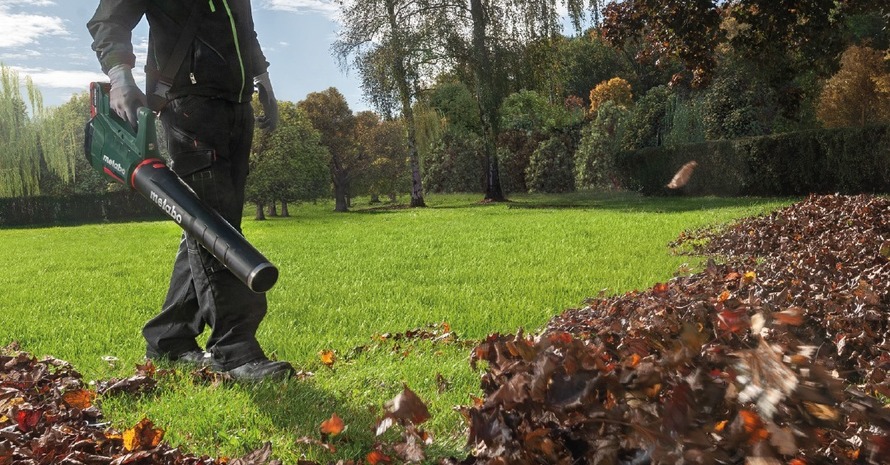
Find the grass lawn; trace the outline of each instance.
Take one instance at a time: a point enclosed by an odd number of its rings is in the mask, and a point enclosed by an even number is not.
[[[429,456],[463,455],[466,431],[455,406],[468,405],[479,392],[479,375],[469,368],[468,357],[472,342],[494,332],[537,331],[553,316],[601,292],[614,293],[646,288],[670,278],[690,257],[672,255],[666,245],[683,230],[721,223],[788,205],[787,199],[645,198],[630,194],[576,194],[568,195],[515,195],[508,204],[480,205],[480,195],[428,195],[426,209],[387,209],[358,204],[350,214],[334,214],[331,202],[291,207],[292,217],[259,222],[245,218],[245,235],[281,269],[280,281],[268,294],[270,307],[258,336],[270,356],[292,362],[297,368],[315,373],[305,380],[254,385],[210,386],[194,382],[185,372],[163,379],[159,390],[147,396],[102,398],[103,412],[121,430],[146,417],[168,432],[164,439],[192,453],[235,457],[272,440],[274,455],[290,464],[301,458],[322,461],[364,457],[376,441],[373,430],[384,402],[396,396],[406,384],[428,403],[433,418],[423,426],[435,436]],[[131,376],[144,353],[140,326],[158,310],[165,294],[180,230],[170,221],[0,230],[0,346],[17,340],[25,351],[67,359],[89,380]],[[319,424],[336,412],[349,428],[333,440],[337,453],[296,442],[301,437],[319,438]],[[380,337],[447,321],[457,340],[437,341]],[[338,358],[331,369],[323,365],[318,353],[332,349]],[[120,361],[112,367],[102,356],[116,356]]]

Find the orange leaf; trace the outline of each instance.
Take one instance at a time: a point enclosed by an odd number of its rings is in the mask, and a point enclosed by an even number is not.
[[[344,423],[340,417],[335,413],[333,413],[330,419],[323,421],[321,425],[321,431],[323,435],[335,436],[339,434],[344,431],[345,427]]]
[[[740,410],[739,413],[743,421],[744,429],[748,436],[749,443],[753,444],[769,437],[769,433],[765,428],[763,422],[755,412],[748,410]]]
[[[376,465],[382,463],[390,463],[392,459],[381,452],[377,450],[374,450],[367,454],[366,459],[368,463],[372,465]]]
[[[727,420],[723,420],[715,425],[714,431],[719,433],[723,431],[728,423]]]
[[[70,406],[82,410],[91,407],[96,395],[94,391],[83,389],[80,390],[68,391],[64,393],[62,397],[64,402]]]
[[[323,364],[329,367],[332,367],[335,361],[335,356],[333,351],[325,349],[321,351],[319,355],[321,360]]]
[[[146,418],[144,418],[132,428],[124,431],[123,436],[124,447],[127,451],[131,451],[143,449],[150,449],[156,447],[160,442],[164,435],[164,430],[155,428],[152,422]]]
[[[807,462],[803,459],[799,458],[795,458],[790,461],[788,465],[807,465]]]
[[[724,302],[730,298],[731,294],[728,290],[724,290],[718,297],[718,302]]]
[[[804,311],[801,307],[793,306],[783,311],[774,313],[773,316],[778,322],[793,326],[800,326],[804,321]]]

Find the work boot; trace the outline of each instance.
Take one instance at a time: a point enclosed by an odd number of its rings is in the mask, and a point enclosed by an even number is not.
[[[147,355],[146,359],[155,362],[169,362],[184,365],[195,368],[201,368],[210,366],[212,361],[211,354],[198,349],[193,349],[176,356],[172,356],[168,354],[162,355]]]
[[[192,350],[179,355],[171,360],[174,362],[192,366],[199,368],[210,366],[212,360],[210,353],[199,350]]]
[[[249,381],[260,381],[268,379],[285,379],[293,375],[295,371],[293,367],[290,363],[282,361],[272,361],[264,358],[252,361],[230,370],[222,372],[231,376],[234,380]]]

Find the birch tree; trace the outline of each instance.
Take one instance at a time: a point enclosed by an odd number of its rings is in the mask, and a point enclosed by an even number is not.
[[[445,60],[443,26],[449,22],[449,14],[457,3],[453,0],[349,0],[342,2],[341,21],[343,25],[333,49],[341,62],[357,69],[362,77],[363,87],[370,101],[384,114],[389,114],[392,103],[397,102],[405,124],[410,168],[412,181],[410,206],[417,207],[425,206],[417,143],[417,129],[413,107],[418,90],[423,87],[424,78],[432,75]]]

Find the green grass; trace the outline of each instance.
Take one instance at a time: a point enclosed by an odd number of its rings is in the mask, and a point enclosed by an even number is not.
[[[167,431],[166,440],[192,453],[234,457],[272,440],[274,455],[291,464],[301,457],[322,461],[363,457],[375,442],[373,428],[384,402],[399,393],[405,383],[429,404],[433,419],[423,426],[435,436],[430,456],[462,455],[467,432],[454,406],[469,405],[471,395],[479,395],[479,376],[467,365],[471,343],[493,332],[538,331],[554,316],[605,289],[610,294],[645,288],[668,279],[689,257],[671,255],[666,245],[683,230],[722,223],[786,205],[788,200],[697,198],[644,198],[629,194],[516,195],[509,204],[480,205],[478,195],[429,195],[426,209],[386,209],[357,205],[351,214],[334,214],[330,203],[292,207],[292,217],[259,222],[245,219],[245,235],[281,269],[280,281],[268,294],[270,307],[258,336],[268,354],[315,374],[306,380],[254,385],[203,386],[181,372],[163,381],[159,390],[145,397],[102,398],[102,409],[117,428],[126,428],[145,416]],[[170,221],[0,230],[0,346],[15,340],[35,355],[52,355],[72,362],[87,380],[129,376],[144,354],[140,326],[158,310],[165,293],[179,232]],[[381,341],[376,336],[443,322],[449,323],[459,342]],[[302,436],[318,438],[319,424],[336,412],[349,427],[335,441],[337,454],[295,443]],[[339,357],[332,369],[323,366],[317,354],[329,348]],[[450,385],[440,393],[436,379],[440,374]],[[101,359],[108,354],[121,361],[114,367]]]

